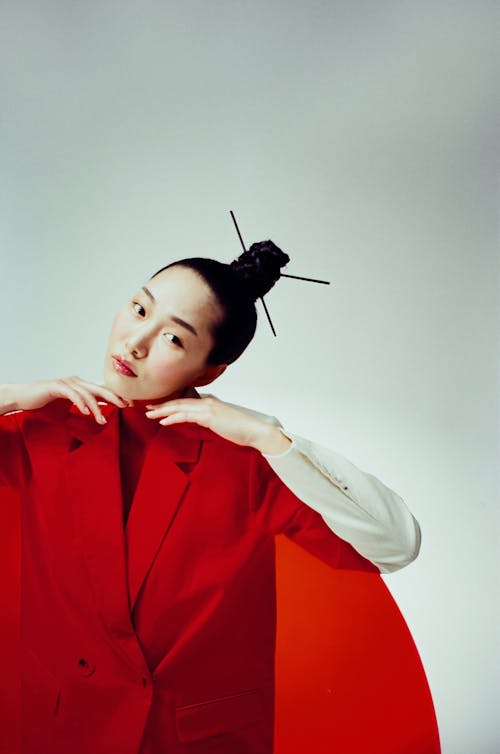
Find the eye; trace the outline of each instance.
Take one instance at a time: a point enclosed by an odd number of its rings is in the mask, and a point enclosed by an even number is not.
[[[181,340],[175,334],[171,333],[166,333],[167,337],[168,335],[172,335],[173,336],[173,340],[170,342],[177,342],[177,346],[178,345],[183,348],[183,344]]]
[[[178,336],[173,333],[166,333],[167,337],[169,335],[173,336],[172,337],[171,343],[172,342],[181,347],[184,348],[184,347],[183,343]],[[135,308],[137,306],[145,314],[145,310],[143,306],[139,303],[133,300],[132,304],[134,311],[142,317],[144,315],[139,313]]]
[[[132,302],[133,307],[137,306],[141,308],[139,309],[142,309],[145,314],[145,311],[143,307],[137,302],[133,301],[135,302]]]

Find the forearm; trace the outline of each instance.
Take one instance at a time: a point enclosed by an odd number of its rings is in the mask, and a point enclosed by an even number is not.
[[[13,411],[18,411],[18,405],[15,396],[15,385],[8,383],[0,384],[0,415],[3,415]]]

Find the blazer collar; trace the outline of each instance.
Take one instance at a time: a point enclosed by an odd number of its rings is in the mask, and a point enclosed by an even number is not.
[[[117,420],[119,409],[113,404],[101,403],[100,408],[107,420],[107,424],[101,424],[97,422],[93,414],[83,415],[78,408],[65,398],[59,398],[42,408],[30,412],[30,417],[35,418],[36,413],[45,422],[58,425],[65,429],[70,438],[70,451],[76,449],[81,443],[90,441],[108,428],[108,423]],[[175,462],[192,461],[193,439],[211,440],[216,435],[213,431],[195,423],[188,422],[171,425],[164,427],[159,425],[159,420],[151,420],[163,433],[167,430],[175,431],[176,440],[171,449],[171,457]],[[200,394],[192,387],[187,387],[183,397],[201,399]]]

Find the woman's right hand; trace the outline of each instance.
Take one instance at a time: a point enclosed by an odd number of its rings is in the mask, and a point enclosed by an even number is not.
[[[16,406],[7,410],[33,410],[44,406],[54,400],[64,397],[73,403],[85,414],[93,414],[99,423],[106,423],[97,401],[98,398],[114,404],[119,407],[132,406],[132,402],[117,395],[105,386],[84,380],[75,375],[70,377],[50,380],[42,380],[25,383],[16,383],[4,384],[2,387],[8,397],[9,405]]]

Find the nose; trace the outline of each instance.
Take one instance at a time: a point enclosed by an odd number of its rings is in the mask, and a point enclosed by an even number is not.
[[[137,331],[127,339],[125,345],[128,352],[136,358],[140,358],[144,357],[147,353],[147,333],[141,331]]]

